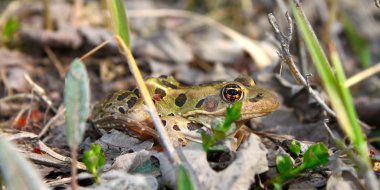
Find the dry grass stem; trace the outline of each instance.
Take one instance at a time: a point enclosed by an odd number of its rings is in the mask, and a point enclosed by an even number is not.
[[[160,137],[160,142],[168,156],[172,162],[178,165],[181,163],[179,156],[171,142],[167,133],[157,112],[154,104],[140,72],[136,63],[130,50],[123,41],[120,36],[116,35],[115,37],[117,42],[121,48],[126,54],[126,57],[128,61],[128,65],[131,72],[136,80],[139,90],[142,96],[147,107],[147,110],[151,117],[153,123]]]
[[[94,48],[86,53],[86,54],[81,57],[80,60],[82,60],[82,61],[97,51],[109,43],[111,40],[108,40],[104,42]]]
[[[19,93],[21,94],[17,94],[6,96],[7,97],[0,98],[0,103],[4,103],[8,101],[26,100],[34,100],[38,101],[39,99],[38,97],[30,93]]]
[[[55,54],[51,49],[51,48],[46,46],[45,45],[44,50],[48,56],[50,60],[51,60],[58,72],[61,78],[64,78],[65,76],[65,71],[62,65],[63,65],[56,55]]]
[[[380,62],[375,65],[369,68],[354,75],[347,79],[345,83],[346,87],[350,87],[372,76],[379,73],[380,71]]]

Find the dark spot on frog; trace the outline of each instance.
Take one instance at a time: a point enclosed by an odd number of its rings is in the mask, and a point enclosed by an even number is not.
[[[168,116],[174,116],[174,113],[169,113]]]
[[[125,114],[125,109],[123,107],[119,107],[118,109],[120,113]]]
[[[240,77],[242,78],[236,78],[234,81],[238,82],[242,84],[247,87],[250,87],[251,86],[249,80],[246,78]]]
[[[130,98],[127,102],[128,106],[129,109],[133,107],[137,101],[137,98],[135,97]]]
[[[184,140],[180,138],[176,139],[179,140],[177,141],[181,143],[184,142]]]
[[[183,93],[182,93],[180,94],[179,94],[177,98],[175,100],[175,104],[179,107],[181,107],[185,104],[187,100],[187,96]]]
[[[158,77],[160,78],[164,78],[165,79],[169,77],[166,75],[162,75]]]
[[[161,99],[165,97],[166,96],[166,92],[162,89],[160,88],[156,88],[155,90],[155,94],[161,95],[160,96]]]
[[[171,88],[175,89],[179,88],[177,86],[165,80],[162,80],[161,83],[166,86]]]
[[[257,102],[263,98],[263,94],[261,93],[260,93],[254,97],[249,99],[250,102]]]
[[[166,126],[166,120],[161,120],[164,126]]]
[[[197,108],[201,107],[205,99],[203,99],[199,100],[199,101],[196,105],[195,107]]]
[[[212,112],[216,110],[218,106],[218,101],[216,99],[208,97],[209,98],[206,98],[204,105],[205,110],[209,112]]]
[[[193,131],[197,130],[200,126],[201,128],[201,125],[196,125],[198,124],[192,123],[191,122],[187,124],[187,126],[188,130]]]
[[[111,105],[112,107],[112,103],[107,103],[109,104],[106,104],[104,108],[106,109],[110,107]]]
[[[137,88],[136,87],[133,91],[134,94],[138,97],[140,97],[139,89]]]
[[[180,131],[180,129],[178,125],[174,125],[173,128],[174,130],[179,131]]]
[[[131,93],[132,92],[127,91],[123,93],[116,98],[118,99],[116,100],[121,101],[128,97]]]

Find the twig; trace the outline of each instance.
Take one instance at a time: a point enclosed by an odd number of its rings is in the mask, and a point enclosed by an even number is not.
[[[16,134],[3,136],[8,140],[11,141],[19,139],[28,138],[35,138],[38,136],[33,133],[27,132],[21,132]]]
[[[69,162],[73,163],[73,160],[69,157],[64,156],[59,154],[51,149],[41,141],[39,139],[38,144],[38,145],[42,151],[46,152],[46,153],[54,158],[62,161]],[[79,162],[75,163],[77,164],[73,164],[79,169],[86,169],[85,165],[83,163]]]
[[[62,106],[60,107],[59,108],[56,115],[48,121],[48,122],[42,129],[38,135],[38,138],[41,138],[43,136],[53,123],[57,121],[59,117],[60,117],[64,114],[65,110],[66,109]]]
[[[68,157],[61,155],[58,153],[54,151],[41,141],[39,139],[37,143],[41,150],[53,158],[67,163],[72,163],[72,159]],[[37,138],[38,140],[38,136],[36,134],[27,132],[21,132],[16,134],[4,136],[7,140],[16,140],[25,138],[29,138],[33,139]],[[75,166],[79,169],[86,169],[85,165],[83,163],[79,162]]]
[[[48,106],[52,108],[52,109],[56,114],[57,110],[53,105],[52,101],[47,97],[45,90],[34,82],[28,74],[25,74],[24,77],[27,82],[31,85],[33,91],[37,93]]]
[[[0,99],[0,103],[4,103],[8,101],[19,100],[28,99],[39,100],[38,97],[30,93],[19,93],[21,94],[16,94],[4,97]]]
[[[145,104],[146,104],[148,113],[150,114],[152,121],[153,125],[154,124],[157,131],[159,133],[161,145],[163,146],[166,153],[170,159],[174,164],[178,165],[181,163],[180,158],[175,149],[170,141],[169,137],[156,110],[156,109],[148,90],[146,86],[139,70],[136,63],[130,50],[123,41],[120,36],[116,35],[115,37],[117,42],[121,48],[126,54],[126,57],[129,62],[128,66],[129,66],[131,72],[136,80],[138,86],[141,94],[143,96]]]
[[[68,177],[60,179],[47,182],[46,183],[48,186],[53,187],[64,184],[66,184],[70,183],[71,179],[71,177]]]
[[[200,23],[203,23],[212,26],[216,27],[220,32],[232,39],[244,48],[244,49],[250,56],[259,68],[263,68],[272,63],[272,61],[268,54],[258,44],[247,37],[220,23],[208,17],[204,16],[188,11],[183,10],[165,9],[156,9],[152,10],[146,9],[148,10],[128,10],[128,18],[139,17],[176,17],[176,18],[180,17],[185,18],[192,19]]]
[[[366,79],[380,72],[380,62],[375,65],[369,68],[354,75],[347,79],[345,83],[346,87],[350,87],[360,82],[361,81]]]
[[[34,153],[25,151],[20,151],[24,154],[32,161],[36,163],[36,164],[43,165],[51,167],[60,168],[66,168],[70,167],[70,163],[68,162],[60,161],[50,157],[47,155]]]
[[[51,60],[58,72],[61,78],[64,78],[65,76],[65,71],[62,65],[63,65],[56,55],[51,49],[50,47],[46,46],[44,46],[44,50],[48,56],[50,60]]]
[[[292,74],[296,81],[300,83],[308,90],[310,94],[322,107],[326,112],[335,117],[336,117],[336,115],[334,111],[330,109],[326,103],[320,98],[315,90],[309,85],[307,81],[301,74],[295,64],[290,53],[289,47],[290,45],[291,38],[293,31],[293,25],[292,20],[289,15],[290,14],[286,13],[286,17],[289,25],[288,28],[288,35],[284,35],[280,30],[276,20],[272,13],[268,14],[269,21],[273,28],[275,33],[276,38],[278,39],[281,45],[281,52],[279,52],[279,54],[283,62],[287,64]]]

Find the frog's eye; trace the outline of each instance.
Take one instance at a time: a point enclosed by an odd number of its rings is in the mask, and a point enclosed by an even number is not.
[[[239,85],[235,84],[226,84],[228,85],[224,86],[221,93],[222,93],[223,100],[227,102],[228,103],[234,103],[232,102],[238,101],[243,98],[244,94],[241,87]]]

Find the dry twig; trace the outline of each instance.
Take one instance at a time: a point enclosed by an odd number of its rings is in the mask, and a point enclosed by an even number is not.
[[[271,12],[268,16],[270,24],[271,24],[274,30],[276,38],[277,38],[280,43],[281,47],[281,49],[279,53],[279,55],[282,60],[289,68],[292,74],[296,81],[300,83],[308,90],[311,95],[323,108],[326,112],[335,117],[336,115],[334,111],[330,109],[326,103],[320,98],[315,90],[310,86],[308,82],[301,74],[295,64],[290,53],[290,52],[289,48],[293,33],[293,25],[292,20],[289,15],[290,14],[286,13],[286,17],[289,25],[288,28],[288,35],[283,34],[280,30],[276,20],[272,13]]]
[[[48,122],[42,129],[38,135],[38,138],[40,138],[45,134],[52,124],[58,120],[65,112],[65,108],[62,106],[60,106],[58,110],[56,115],[49,120]]]
[[[34,82],[28,74],[25,74],[24,77],[27,82],[31,85],[33,91],[37,93],[48,106],[56,113],[57,111],[58,110],[54,107],[52,102],[46,94],[45,90]]]

